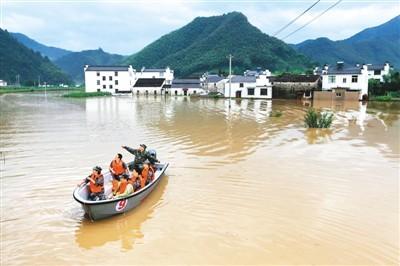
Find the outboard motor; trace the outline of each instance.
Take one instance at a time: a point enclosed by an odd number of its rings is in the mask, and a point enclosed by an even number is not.
[[[157,159],[157,155],[156,150],[153,149],[149,149],[148,152],[150,155]]]

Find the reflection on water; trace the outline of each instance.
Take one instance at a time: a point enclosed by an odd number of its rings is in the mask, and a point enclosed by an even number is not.
[[[399,159],[400,103],[312,102],[273,100],[232,100],[230,109],[228,100],[173,97],[104,97],[85,99],[64,99],[51,94],[14,94],[0,96],[0,146],[1,200],[1,252],[3,265],[25,264],[29,265],[112,264],[324,264],[348,265],[375,264],[398,264]],[[168,176],[138,208],[124,215],[93,223],[85,219],[81,208],[72,198],[72,189],[95,164],[107,168],[115,153],[121,152],[127,162],[133,157],[121,149],[121,145],[136,146],[143,142],[156,149],[160,160],[169,162]],[[305,129],[303,120],[306,110],[310,107],[335,113],[332,129]],[[283,116],[273,117],[279,111]]]
[[[75,239],[77,244],[82,248],[89,249],[101,246],[109,242],[121,240],[121,250],[126,251],[132,249],[135,243],[138,239],[143,238],[143,234],[141,231],[141,227],[142,223],[151,218],[154,211],[162,202],[162,197],[163,193],[166,188],[168,179],[165,175],[153,192],[144,200],[140,206],[133,211],[126,213],[122,215],[113,217],[109,219],[93,222],[88,219],[82,219],[81,223],[75,233],[76,238]]]

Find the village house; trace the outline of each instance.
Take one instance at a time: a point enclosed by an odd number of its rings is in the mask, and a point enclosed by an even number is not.
[[[218,92],[223,93],[224,91],[224,84],[227,80],[227,79],[216,74],[209,74],[205,73],[200,79],[202,88],[207,92]]]
[[[155,95],[159,95],[164,94],[164,90],[163,86],[165,85],[166,80],[163,78],[140,78],[138,79],[137,79],[133,87],[132,92],[137,95],[150,95],[148,94]]]
[[[384,76],[389,74],[391,67],[389,63],[387,62],[383,64],[367,64],[368,74],[368,79],[371,79],[378,80],[381,82],[385,81],[384,80]]]
[[[122,93],[130,93],[133,85],[134,77],[134,69],[130,66],[90,66],[86,65],[84,68],[85,80],[85,92],[99,92]]]
[[[3,80],[0,80],[0,87],[4,87],[7,86],[7,82]]]
[[[268,77],[272,76],[271,72],[268,69],[264,70],[263,71],[261,67],[258,67],[254,70],[247,70],[244,72],[244,76],[256,76],[256,77],[260,75],[264,75]]]
[[[272,84],[272,92],[273,98],[312,98],[312,92],[315,90],[320,90],[322,83],[320,75],[310,75],[288,74],[284,74],[279,76],[270,77]]]
[[[269,78],[265,75],[260,75],[256,76],[232,76],[230,83],[228,78],[224,84],[224,97],[247,98],[257,98],[272,99],[272,85],[269,80]]]
[[[148,69],[144,67],[139,71],[135,71],[135,76],[136,80],[141,78],[145,78],[149,79],[150,78],[165,79],[165,85],[171,85],[174,78],[174,71],[172,70],[168,67],[160,69]]]
[[[331,100],[352,100],[356,99],[361,100],[368,98],[368,69],[367,65],[346,66],[343,62],[338,62],[335,66],[331,67],[326,65],[322,70],[322,91],[318,92],[319,91],[314,92],[314,99]]]
[[[168,94],[176,96],[186,96],[203,94],[206,91],[202,88],[201,84],[200,79],[174,79],[172,82],[171,87],[168,91],[167,89],[167,94]]]

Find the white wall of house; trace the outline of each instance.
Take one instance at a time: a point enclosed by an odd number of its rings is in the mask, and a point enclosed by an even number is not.
[[[136,71],[135,76],[135,80],[139,79],[140,78],[164,78],[165,80],[165,84],[169,85],[171,84],[173,79],[174,79],[174,71],[168,67],[164,69],[156,69],[159,71],[151,71],[154,69],[144,69]]]
[[[0,87],[4,87],[7,86],[7,82],[3,80],[0,80]]]
[[[194,95],[198,95],[206,92],[205,91],[203,88],[193,88],[187,87],[189,88],[170,88],[168,90],[168,95],[173,96],[185,96],[185,89],[187,90],[187,92],[186,96]]]
[[[364,94],[368,95],[368,72],[367,67],[365,64],[361,70],[361,74],[328,74],[324,73],[322,76],[322,90],[331,90],[335,88],[346,88],[352,90],[357,90],[361,91],[360,100]]]
[[[121,92],[126,92],[131,91],[133,84],[133,70],[130,66],[128,71],[87,71],[85,66],[85,92],[94,92],[98,91],[105,92],[116,93],[117,91]]]
[[[163,94],[162,86],[160,87],[134,87],[133,89],[133,93],[136,95],[159,95]]]
[[[229,94],[229,79],[226,79],[226,82],[224,84],[224,96],[229,98],[229,96],[234,98],[237,96],[237,92],[240,92],[240,98],[257,98],[272,99],[272,85],[266,75],[261,75],[257,77],[255,82],[231,82],[231,93]]]

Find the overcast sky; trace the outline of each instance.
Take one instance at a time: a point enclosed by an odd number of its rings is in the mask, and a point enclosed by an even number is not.
[[[292,19],[297,16],[316,1],[294,0],[255,0],[251,1],[239,0],[210,0],[168,1],[152,0],[148,1],[124,0],[108,1],[90,0],[0,0],[0,18],[1,28],[14,32],[20,32],[44,44],[76,51],[101,47],[104,51],[128,55],[138,51],[146,45],[164,35],[185,25],[198,16],[207,16],[218,15],[237,10],[247,16],[250,22],[267,34],[272,35]],[[389,20],[400,13],[400,0],[384,0],[378,1],[362,0],[345,0],[311,24],[285,40],[289,43],[297,43],[310,38],[327,37],[333,40],[345,39],[365,28],[376,26]],[[276,37],[282,38],[316,16],[337,1],[335,0],[321,0],[314,8],[295,23]]]

